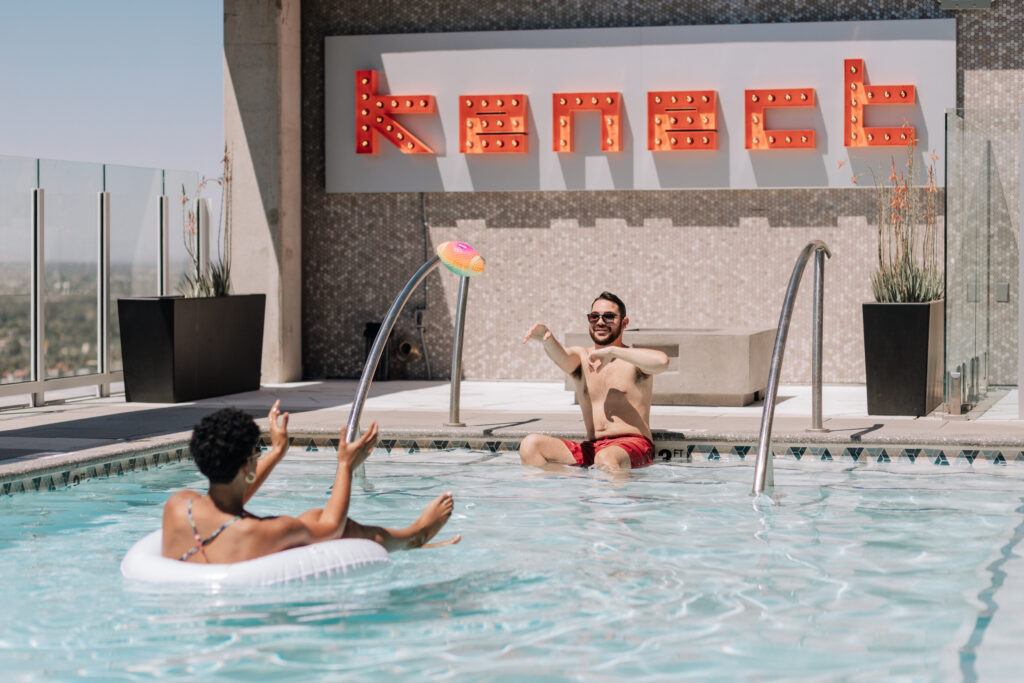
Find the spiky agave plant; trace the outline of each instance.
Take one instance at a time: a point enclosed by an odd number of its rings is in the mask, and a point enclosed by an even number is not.
[[[929,155],[928,179],[924,188],[914,187],[915,169],[914,153],[916,140],[906,146],[906,162],[902,168],[898,168],[893,157],[888,182],[882,183],[875,177],[876,201],[876,220],[878,236],[878,264],[872,276],[872,287],[875,300],[879,302],[926,302],[941,299],[944,295],[944,279],[938,264],[935,209],[937,190],[935,181],[934,154]]]

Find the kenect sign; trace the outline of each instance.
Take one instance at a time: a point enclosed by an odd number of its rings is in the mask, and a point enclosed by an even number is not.
[[[850,187],[851,172],[884,165],[897,148],[916,140],[918,156],[944,148],[944,111],[955,105],[955,20],[714,26],[331,37],[325,43],[326,185],[327,192],[365,192],[804,187]]]

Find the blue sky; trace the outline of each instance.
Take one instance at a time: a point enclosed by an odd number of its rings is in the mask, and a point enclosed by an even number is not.
[[[0,0],[0,154],[196,171],[210,177],[218,175],[223,148],[223,31],[222,0]]]

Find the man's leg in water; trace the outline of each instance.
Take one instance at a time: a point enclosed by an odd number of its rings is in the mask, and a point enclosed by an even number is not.
[[[397,530],[380,527],[362,525],[349,517],[342,538],[362,538],[372,540],[384,546],[389,552],[420,547],[433,547],[458,543],[462,535],[440,542],[428,544],[429,540],[435,536],[448,520],[453,510],[453,498],[449,492],[438,497],[427,506],[416,521],[405,529]]]
[[[550,463],[573,465],[577,464],[575,457],[561,439],[539,434],[530,434],[521,441],[519,452],[522,464],[542,467]]]
[[[610,470],[622,470],[629,471],[632,467],[630,456],[626,450],[618,446],[610,446],[602,449],[595,454],[594,462],[595,466]]]

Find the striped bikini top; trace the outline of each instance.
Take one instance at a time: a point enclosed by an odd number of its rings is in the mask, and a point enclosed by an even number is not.
[[[205,552],[205,546],[212,542],[215,538],[229,526],[236,521],[247,515],[247,513],[237,515],[223,524],[206,539],[202,539],[196,527],[192,512],[192,505],[195,499],[193,498],[188,501],[187,512],[188,520],[192,530],[196,545],[181,556],[180,561],[187,561],[191,556],[200,551],[208,564],[209,560]]]

